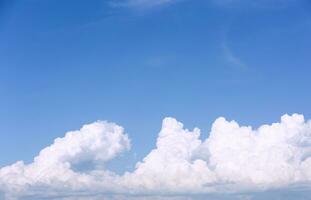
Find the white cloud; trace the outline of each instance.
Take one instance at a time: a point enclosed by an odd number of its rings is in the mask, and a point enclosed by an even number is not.
[[[197,129],[190,131],[183,129],[183,124],[172,118],[167,118],[163,120],[162,129],[157,140],[157,147],[153,150],[144,158],[143,162],[138,163],[134,172],[126,174],[124,177],[127,182],[127,185],[133,186],[144,191],[161,192],[189,192],[201,190],[201,186],[206,183],[216,181],[216,178],[204,160],[194,159],[197,155],[196,154],[203,142],[199,138],[201,130]],[[202,151],[202,155],[206,153]]]
[[[42,150],[32,163],[27,165],[20,161],[12,165],[0,169],[0,188],[5,194],[7,199],[11,199],[33,195],[37,197],[69,196],[82,197],[86,195],[106,194],[141,195],[204,194],[216,194],[220,192],[230,192],[235,193],[251,191],[259,191],[284,187],[291,188],[295,185],[302,185],[309,188],[311,181],[311,121],[305,121],[302,115],[282,115],[281,122],[270,125],[264,125],[255,130],[250,127],[240,126],[234,121],[228,121],[221,117],[214,122],[209,137],[205,140],[200,139],[200,130],[196,128],[192,131],[183,128],[183,124],[172,118],[165,118],[155,147],[141,162],[137,163],[136,168],[133,172],[127,172],[122,176],[105,169],[105,163],[130,147],[130,142],[122,127],[112,123],[104,122],[97,122],[83,126],[81,130],[66,133],[65,137],[56,139],[52,145]],[[82,162],[89,162],[94,164],[94,168],[87,171],[76,171],[73,166]]]
[[[289,6],[290,4],[295,2],[295,0],[255,0],[251,1],[247,0],[207,0],[210,2],[215,5],[223,7],[226,7],[245,6],[249,8],[251,7],[260,8],[283,8]],[[169,4],[177,2],[182,0],[111,0],[110,3],[112,6],[123,7],[148,8],[163,5]]]
[[[277,8],[283,8],[288,6],[292,4],[293,3],[298,2],[295,0],[251,0],[253,1],[245,0],[212,0],[210,1],[219,6],[231,7],[232,6],[245,6],[249,8],[251,7],[256,8],[268,8],[272,9]]]
[[[226,42],[224,42],[222,46],[222,47],[224,54],[225,59],[231,64],[233,65],[233,67],[240,69],[246,69],[248,68],[247,64],[244,63],[239,57],[235,55],[231,48],[228,46]]]
[[[151,7],[163,5],[173,3],[180,0],[112,0],[111,3],[112,6],[123,7],[127,7],[144,8],[151,8]]]
[[[86,125],[79,130],[66,133],[65,137],[56,139],[52,145],[45,148],[34,159],[33,163],[26,165],[23,161],[19,161],[12,165],[0,169],[0,187],[7,195],[16,194],[26,195],[38,192],[43,192],[38,188],[44,188],[44,196],[49,192],[57,191],[59,193],[63,192],[72,191],[85,190],[91,188],[95,188],[97,184],[97,179],[102,187],[110,188],[110,181],[114,178],[115,174],[104,169],[104,163],[123,151],[128,150],[130,146],[130,142],[127,135],[124,132],[123,128],[113,123],[103,122],[99,121],[92,124]],[[89,174],[78,172],[73,170],[73,166],[82,162],[94,162],[94,169]]]

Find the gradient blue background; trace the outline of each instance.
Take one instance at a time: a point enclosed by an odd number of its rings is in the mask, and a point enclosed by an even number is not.
[[[84,124],[102,119],[115,122],[123,126],[129,134],[133,144],[132,151],[118,161],[113,161],[109,166],[120,171],[132,169],[134,163],[142,158],[153,148],[162,120],[165,116],[172,116],[183,122],[187,128],[199,127],[202,131],[202,138],[206,138],[213,121],[220,116],[235,120],[244,125],[257,126],[278,121],[281,115],[295,112],[304,114],[308,120],[311,116],[310,104],[311,66],[311,2],[307,0],[236,1],[186,0],[171,4],[154,7],[115,7],[103,0],[0,0],[0,136],[0,167],[21,160],[30,162],[41,149],[52,143],[54,138],[63,136],[66,131],[78,129]]]

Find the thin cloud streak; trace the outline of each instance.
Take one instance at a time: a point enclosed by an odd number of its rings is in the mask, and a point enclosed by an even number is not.
[[[120,0],[114,0],[110,2],[110,5],[113,7],[121,7],[138,8],[142,8],[140,9],[146,8],[150,8],[165,5],[174,3],[179,1],[181,0]]]
[[[227,44],[228,43],[224,42],[221,47],[222,47],[222,48],[224,55],[225,59],[235,68],[242,69],[247,69],[248,67],[248,65],[237,56],[235,54],[232,50]]]
[[[265,1],[259,0],[250,1],[246,0],[207,0],[211,3],[217,6],[222,7],[235,7],[240,6],[256,8],[273,8],[271,9],[279,8],[283,8],[288,6],[292,3],[296,1],[292,0],[263,0]],[[174,3],[179,2],[185,0],[112,0],[111,2],[110,0],[110,5],[114,7],[123,7],[142,8],[150,8]]]

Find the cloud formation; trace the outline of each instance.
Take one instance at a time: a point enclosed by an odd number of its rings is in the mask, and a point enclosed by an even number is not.
[[[182,123],[173,118],[165,118],[157,140],[156,146],[142,161],[137,163],[134,171],[119,175],[105,168],[105,163],[130,148],[130,141],[123,128],[113,123],[100,121],[84,126],[79,130],[66,133],[65,137],[56,139],[52,145],[43,149],[31,164],[25,164],[22,160],[0,169],[0,187],[5,199],[18,199],[22,197],[58,197],[63,196],[61,200],[70,195],[79,196],[104,194],[115,195],[134,195],[212,194],[223,192],[235,193],[251,191],[263,191],[269,189],[304,187],[309,188],[311,181],[311,121],[305,121],[302,115],[295,114],[282,116],[280,122],[269,125],[263,125],[256,129],[246,126],[240,126],[236,121],[228,121],[222,117],[218,118],[213,124],[208,139],[200,140],[200,131],[197,127],[191,131],[184,128]],[[93,163],[93,168],[86,170],[77,170],[76,166],[82,163]]]
[[[119,7],[127,7],[144,8],[149,8],[162,5],[173,3],[181,0],[112,0],[111,3],[111,5]]]
[[[123,128],[113,123],[100,121],[84,126],[79,130],[66,133],[65,137],[55,139],[53,144],[43,149],[31,164],[26,165],[23,161],[19,161],[12,165],[0,169],[0,187],[8,199],[15,195],[20,196],[25,196],[43,192],[43,195],[53,195],[53,193],[60,194],[75,191],[82,191],[94,188],[100,183],[101,188],[110,189],[110,181],[115,177],[114,173],[105,170],[104,165],[106,161],[110,160],[120,153],[130,148],[130,142]],[[82,173],[73,169],[76,164],[90,162],[94,164],[94,169],[87,173]]]
[[[242,6],[250,7],[263,8],[282,8],[287,6],[296,1],[294,0],[255,0],[251,1],[247,0],[210,0],[208,1],[214,5],[215,5],[223,7]],[[119,7],[126,7],[145,8],[149,8],[173,3],[178,2],[183,0],[111,0],[111,5]]]

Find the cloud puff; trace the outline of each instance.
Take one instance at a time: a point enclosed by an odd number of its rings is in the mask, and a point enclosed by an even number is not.
[[[101,186],[105,185],[108,190],[110,184],[109,181],[114,178],[115,174],[104,169],[104,163],[113,158],[118,154],[130,148],[130,142],[123,128],[113,123],[99,121],[92,124],[86,125],[79,130],[66,133],[65,137],[55,139],[53,144],[43,149],[31,164],[26,165],[22,160],[12,165],[0,169],[0,188],[8,195],[30,195],[37,192],[43,192],[45,196],[47,191],[55,191],[59,193],[65,190],[65,192],[73,190],[78,191],[88,189],[92,187],[96,187],[97,183],[96,179],[101,180]],[[73,170],[73,166],[84,162],[90,162],[94,163],[94,169],[88,174],[79,172]],[[41,191],[40,188],[46,188]]]
[[[130,142],[122,127],[112,123],[104,122],[97,122],[84,126],[78,131],[68,132],[65,137],[56,139],[52,145],[42,150],[32,163],[27,165],[20,161],[12,165],[0,169],[0,187],[7,199],[28,196],[51,197],[56,196],[104,194],[146,195],[199,194],[216,194],[220,192],[233,193],[252,191],[261,191],[269,189],[303,187],[309,187],[311,182],[311,121],[305,121],[302,115],[295,114],[282,116],[281,121],[270,125],[263,125],[256,129],[240,125],[234,121],[229,121],[221,117],[214,122],[208,138],[204,140],[200,140],[200,130],[196,128],[191,131],[183,128],[183,124],[172,118],[165,118],[157,140],[156,146],[142,161],[137,163],[134,171],[118,175],[104,168],[105,163],[130,147]],[[82,162],[94,163],[94,168],[84,171],[75,170],[74,166]]]

